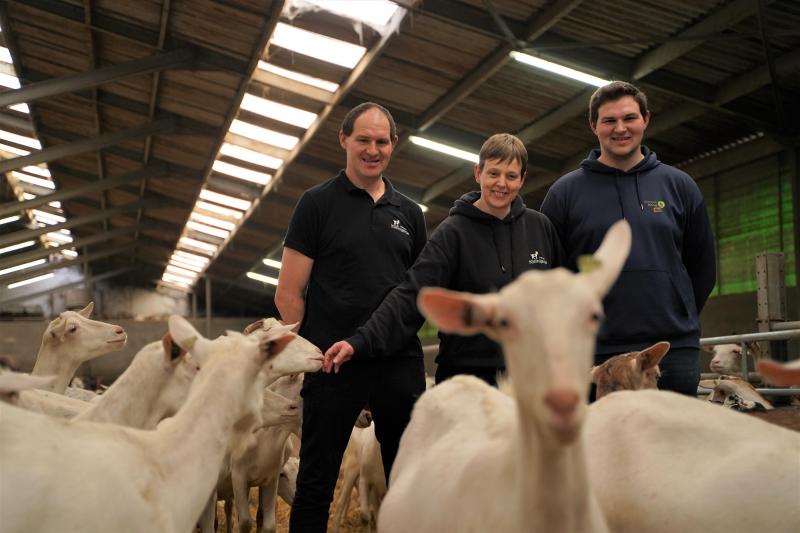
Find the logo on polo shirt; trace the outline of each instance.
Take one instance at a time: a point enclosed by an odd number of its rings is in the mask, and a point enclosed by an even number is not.
[[[401,224],[399,219],[394,219],[390,227],[390,228],[401,232],[405,234],[406,235],[410,236],[410,235],[407,229]]]
[[[542,256],[540,256],[539,251],[534,251],[534,252],[530,254],[529,264],[547,264],[547,259]]]

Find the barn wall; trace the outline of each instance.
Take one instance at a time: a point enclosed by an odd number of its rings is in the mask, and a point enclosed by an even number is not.
[[[167,324],[165,320],[141,321],[130,319],[109,319],[108,322],[122,326],[128,334],[127,346],[119,352],[105,355],[83,364],[75,375],[83,376],[102,377],[104,383],[108,383],[122,372],[139,349],[148,343],[161,338],[167,332]],[[42,335],[49,321],[35,320],[17,320],[19,321],[0,322],[0,355],[11,357],[23,371],[31,371],[40,346]],[[227,330],[242,331],[244,327],[258,319],[254,318],[213,318],[211,322],[211,338],[216,337]],[[205,334],[205,319],[191,321],[200,332]]]

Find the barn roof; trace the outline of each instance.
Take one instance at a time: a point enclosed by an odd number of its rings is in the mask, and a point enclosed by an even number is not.
[[[701,0],[673,2],[610,0],[403,0],[387,25],[360,23],[327,10],[309,9],[308,1],[234,0],[143,0],[137,3],[96,0],[11,0],[0,4],[0,43],[8,52],[0,61],[0,80],[12,80],[0,95],[0,172],[6,172],[0,218],[22,217],[0,226],[0,249],[33,239],[35,245],[0,255],[0,270],[49,257],[41,266],[0,274],[2,285],[68,265],[85,265],[85,275],[117,283],[167,286],[181,290],[186,270],[200,270],[211,279],[217,305],[230,302],[256,310],[270,297],[271,288],[246,276],[250,272],[276,278],[276,271],[261,260],[277,257],[293,207],[304,190],[334,175],[345,163],[336,136],[342,117],[351,106],[371,99],[389,108],[398,123],[400,140],[388,172],[397,188],[425,206],[428,226],[437,226],[456,197],[473,188],[470,162],[413,143],[419,137],[476,154],[484,139],[495,132],[515,132],[529,147],[530,167],[523,194],[527,205],[537,208],[551,182],[575,166],[596,143],[587,126],[586,107],[594,86],[517,61],[511,53],[542,59],[601,78],[631,80],[647,92],[653,115],[646,142],[667,164],[687,163],[725,146],[769,140],[771,146],[796,144],[800,81],[800,4],[792,0]],[[311,43],[313,49],[334,52],[326,61],[292,48]],[[298,29],[335,39],[319,45],[308,32],[291,41]],[[176,249],[183,255],[165,272]],[[17,298],[9,289],[0,304]],[[192,254],[209,258],[195,263]]]

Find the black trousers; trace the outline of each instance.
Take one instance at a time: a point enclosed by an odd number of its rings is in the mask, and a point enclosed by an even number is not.
[[[697,389],[700,380],[699,349],[693,348],[676,348],[670,350],[659,365],[661,373],[658,383],[658,390],[668,390],[693,397],[697,395]],[[609,359],[612,355],[596,356],[594,364],[599,365]],[[590,393],[590,402],[595,401],[595,385],[592,383]]]
[[[330,504],[332,500],[342,458],[356,419],[362,408],[369,406],[374,420],[387,481],[397,452],[401,436],[408,423],[413,405],[425,389],[423,358],[385,358],[351,361],[342,365],[338,374],[306,374],[302,391],[303,403],[303,418],[299,468],[295,495],[290,514],[290,533],[322,533],[326,531]]]
[[[435,383],[438,384],[457,375],[471,375],[484,381],[493,387],[497,387],[497,377],[506,373],[505,368],[468,366],[456,365],[443,365],[441,364],[437,366],[435,377]]]

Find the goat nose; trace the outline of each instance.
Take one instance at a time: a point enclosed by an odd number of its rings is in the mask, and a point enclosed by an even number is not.
[[[125,333],[124,329],[121,327],[119,327],[115,329],[115,333],[121,335]]]
[[[548,392],[545,397],[545,403],[556,415],[567,416],[574,412],[578,404],[578,395],[574,390],[566,389],[557,389]]]

